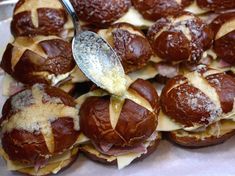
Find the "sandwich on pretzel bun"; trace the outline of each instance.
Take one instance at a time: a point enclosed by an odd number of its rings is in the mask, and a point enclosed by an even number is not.
[[[4,159],[6,161],[8,170],[15,171],[26,174],[38,176],[58,173],[62,169],[63,169],[70,165],[78,157],[78,148],[75,144],[80,133],[79,130],[79,124],[78,111],[75,107],[75,103],[74,99],[58,88],[40,84],[35,84],[30,88],[23,90],[12,96],[6,101],[2,111],[2,117],[0,122],[1,128],[1,140],[2,148],[0,148],[0,154]]]
[[[182,146],[189,147],[201,147],[213,145],[221,143],[225,141],[235,133],[235,78],[221,71],[209,68],[204,65],[198,65],[194,71],[187,73],[183,75],[179,75],[169,80],[163,90],[160,98],[162,111],[159,116],[159,121],[158,130],[163,131],[168,131],[167,134],[170,140]]]
[[[86,156],[95,161],[106,164],[117,164],[120,170],[130,164],[132,161],[141,159],[152,153],[156,148],[161,138],[161,134],[156,131],[158,114],[159,112],[159,99],[156,91],[152,84],[147,81],[139,79],[132,83],[123,95],[118,97],[110,94],[100,89],[96,89],[82,96],[77,99],[79,110],[81,131],[84,136],[84,142],[81,146],[81,150]]]

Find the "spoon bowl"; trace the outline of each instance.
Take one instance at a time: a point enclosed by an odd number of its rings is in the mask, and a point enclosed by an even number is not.
[[[127,81],[125,73],[119,58],[115,52],[109,44],[102,37],[95,33],[90,31],[82,31],[79,24],[79,20],[72,5],[69,0],[60,0],[63,5],[72,18],[74,24],[75,30],[75,35],[72,42],[72,50],[75,61],[82,72],[93,82],[99,87],[100,87],[115,95],[119,96],[123,94],[126,89]]]

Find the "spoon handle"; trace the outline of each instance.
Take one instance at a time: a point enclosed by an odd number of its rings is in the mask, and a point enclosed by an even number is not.
[[[79,19],[74,9],[74,8],[71,3],[70,0],[60,0],[61,4],[63,5],[67,12],[71,17],[75,28],[75,35],[79,34],[81,32],[81,28],[79,23]]]

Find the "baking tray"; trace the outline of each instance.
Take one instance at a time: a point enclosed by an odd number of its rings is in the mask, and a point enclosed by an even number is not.
[[[77,161],[68,169],[58,174],[60,176],[120,176],[156,176],[160,175],[169,176],[180,176],[184,175],[189,176],[235,176],[235,168],[233,165],[235,162],[235,137],[234,137],[225,143],[220,145],[201,149],[183,149],[173,145],[167,141],[163,140],[157,150],[150,156],[141,162],[137,162],[122,170],[118,170],[117,167],[98,164],[88,160],[82,155],[80,155]],[[10,21],[11,19],[13,6],[16,0],[0,1],[0,55],[1,56],[8,42],[12,40],[10,32]],[[19,174],[7,171],[5,163],[1,158],[0,160],[0,176],[14,176]],[[0,95],[0,110],[6,98]],[[0,76],[0,85],[2,85],[2,76]],[[0,86],[0,91],[2,91],[2,86]]]

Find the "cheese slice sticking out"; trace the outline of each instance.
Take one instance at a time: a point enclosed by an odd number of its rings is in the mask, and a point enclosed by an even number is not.
[[[158,122],[157,131],[173,131],[178,130],[183,128],[183,126],[179,124],[178,124],[171,119],[171,118],[166,115],[165,115],[161,110],[158,118]]]
[[[185,77],[187,77],[189,82],[195,87],[197,88],[210,98],[214,104],[215,104],[218,109],[221,109],[221,105],[220,102],[219,97],[214,87],[213,87],[207,82],[205,78],[201,76],[198,72],[191,72],[193,73],[186,74]]]
[[[58,173],[58,172],[72,161],[72,156],[76,155],[78,151],[77,147],[69,151],[67,151],[62,154],[57,155],[53,157],[50,159],[45,167],[39,169],[37,173],[35,171],[33,166],[23,164],[18,162],[12,161],[9,158],[2,148],[0,148],[0,156],[2,156],[6,162],[7,164],[7,169],[10,171],[18,171],[29,174],[36,175],[46,175],[50,173],[54,173],[54,174]]]
[[[203,14],[207,12],[208,12],[208,10],[202,9],[198,6],[196,0],[194,0],[194,2],[189,6],[185,8],[185,11],[187,11],[197,15]]]
[[[216,38],[215,38],[216,40],[231,32],[235,30],[235,19],[228,21],[222,25],[217,34],[216,33]]]
[[[117,156],[117,159],[118,169],[122,169],[127,166],[134,160],[142,155],[142,153],[128,153],[130,154],[119,156]]]
[[[158,72],[155,66],[154,67],[154,63],[150,62],[147,65],[141,69],[134,72],[128,74],[129,77],[134,81],[138,79],[142,79],[146,80],[151,79],[158,75]]]
[[[123,99],[122,99],[112,96],[110,99],[109,109],[110,119],[111,125],[114,130],[116,126],[122,110],[122,106],[123,106],[125,100]]]
[[[144,19],[142,15],[133,7],[131,7],[125,15],[115,22],[115,23],[126,22],[138,27],[143,28],[152,26],[154,23],[155,22]]]

